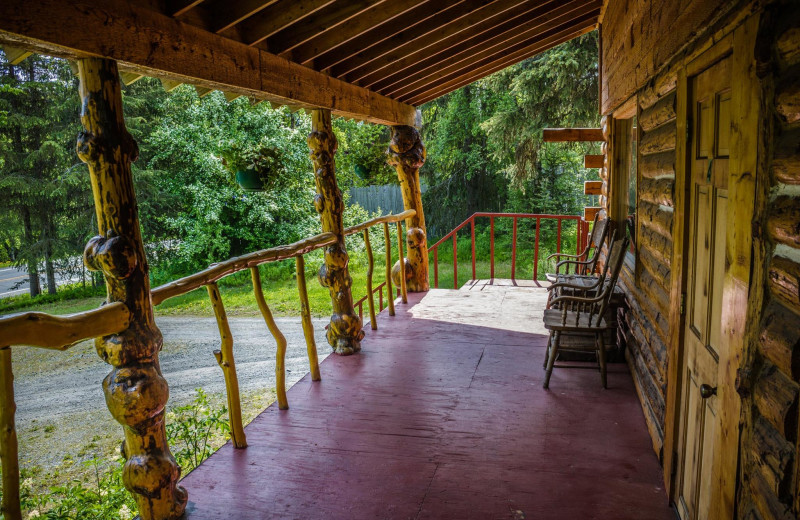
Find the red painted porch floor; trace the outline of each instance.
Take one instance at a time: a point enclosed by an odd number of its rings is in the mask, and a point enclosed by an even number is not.
[[[314,383],[306,376],[288,391],[290,411],[271,406],[246,427],[249,448],[237,451],[228,443],[181,482],[189,490],[189,519],[533,519],[675,519],[663,488],[661,474],[627,367],[623,363],[609,366],[609,389],[603,390],[596,370],[555,369],[549,391],[541,389],[546,338],[541,323],[545,289],[514,286],[497,281],[469,283],[461,290],[432,290],[424,295],[409,295],[409,305],[398,304],[396,317],[380,314],[378,331],[368,331],[361,354],[349,357],[329,356],[321,365],[323,381]]]

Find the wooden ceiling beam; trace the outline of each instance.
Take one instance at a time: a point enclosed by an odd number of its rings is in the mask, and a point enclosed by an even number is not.
[[[395,77],[409,74],[405,69],[417,67],[422,60],[444,54],[449,50],[461,48],[465,42],[474,42],[483,38],[491,37],[500,28],[512,28],[528,18],[556,8],[561,0],[546,0],[540,3],[525,2],[490,17],[472,16],[468,17],[471,24],[462,31],[452,34],[439,34],[446,37],[439,38],[429,45],[412,52],[398,52],[393,63],[376,70],[372,70],[368,75],[358,74],[359,83],[376,90],[375,84],[382,81],[391,76]],[[356,72],[348,75],[348,80],[354,79]],[[381,87],[388,86],[384,82]]]
[[[390,0],[349,0],[342,2],[336,2],[289,26],[270,37],[266,41],[266,49],[271,53],[280,55],[328,31],[334,30],[343,24],[354,19],[366,11],[381,4],[386,4]]]
[[[102,57],[117,60],[123,70],[160,78],[194,84],[204,88],[227,91],[306,108],[325,108],[342,115],[388,125],[413,125],[416,117],[415,108],[357,86],[349,84],[259,49],[225,38],[124,0],[94,0],[90,5],[82,0],[39,0],[35,2],[0,2],[0,43],[71,59]]]
[[[236,1],[224,0],[218,0],[208,6],[212,14],[210,21],[214,26],[211,28],[212,32],[221,33],[231,28],[235,25],[249,18],[277,2],[279,0],[240,0]]]
[[[489,75],[547,50],[555,46],[592,31],[597,26],[594,22],[583,28],[577,28],[572,32],[567,32],[562,36],[556,38],[550,42],[534,45],[529,48],[502,59],[490,65],[485,65],[470,71],[455,79],[442,82],[436,85],[431,85],[430,89],[414,98],[412,102],[417,106],[428,102]]]
[[[513,0],[509,2],[497,0],[468,0],[419,23],[382,42],[331,68],[331,75],[351,82],[371,72],[388,66],[405,55],[422,49],[445,37],[467,30],[474,21],[495,15],[522,3],[527,0]]]
[[[424,60],[408,69],[402,74],[396,74],[369,87],[373,90],[396,97],[400,97],[416,90],[421,86],[469,67],[487,57],[495,55],[499,52],[512,52],[535,43],[577,23],[581,23],[599,14],[600,2],[587,3],[583,0],[574,0],[544,15],[536,17],[526,23],[514,24],[513,28],[493,37],[488,34],[483,35],[465,43],[463,50],[458,46],[439,56]],[[391,86],[383,87],[386,83]]]
[[[455,9],[459,4],[463,4],[466,0],[429,0],[406,12],[403,16],[403,23],[397,23],[393,20],[389,20],[350,40],[315,57],[314,64],[318,70],[324,70],[358,54],[400,33],[408,34],[408,30],[420,23],[435,17],[435,22],[441,25],[446,17],[444,13]]]
[[[277,2],[232,28],[219,33],[227,37],[238,37],[244,42],[250,45],[256,45],[261,43],[269,37],[287,28],[292,24],[309,16],[334,3],[334,0],[279,0]]]
[[[305,65],[320,55],[371,30],[375,27],[391,21],[397,25],[402,26],[407,12],[422,3],[425,0],[394,0],[385,4],[375,5],[343,24],[335,30],[326,31],[291,50],[291,60]]]

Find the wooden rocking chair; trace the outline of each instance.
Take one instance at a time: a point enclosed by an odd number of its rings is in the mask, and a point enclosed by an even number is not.
[[[595,297],[603,288],[604,284],[607,280],[610,263],[606,262],[604,267],[600,275],[586,274],[559,274],[556,282],[547,287],[548,295],[548,301],[547,308],[551,308],[553,299],[562,296],[570,296]],[[610,243],[614,243],[616,234],[613,230],[610,239]]]
[[[601,280],[602,288],[596,296],[592,297],[565,295],[554,298],[548,306],[557,308],[549,308],[544,311],[544,325],[550,332],[546,355],[546,372],[543,388],[547,389],[558,352],[562,334],[593,334],[595,338],[593,349],[597,354],[603,388],[607,388],[606,361],[605,342],[603,336],[609,326],[603,317],[611,299],[622,266],[629,241],[627,237],[613,242],[609,255],[606,274],[607,282]],[[585,348],[569,347],[569,350],[588,350]]]
[[[555,273],[546,273],[546,278],[551,282],[557,282],[560,275],[560,268],[564,266],[564,273],[567,273],[570,265],[575,265],[575,274],[589,274],[593,273],[604,241],[608,230],[608,225],[609,221],[608,217],[601,218],[599,213],[595,215],[592,229],[586,249],[578,255],[574,255],[562,253],[556,253],[548,256],[547,260],[554,258],[565,258],[565,260],[558,261],[556,265]],[[594,250],[591,257],[589,255],[593,248]]]

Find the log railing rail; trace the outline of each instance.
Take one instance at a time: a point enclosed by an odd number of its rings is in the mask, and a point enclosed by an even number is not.
[[[2,511],[6,519],[13,520],[21,518],[18,446],[15,424],[16,407],[14,393],[11,346],[22,344],[46,349],[64,351],[85,339],[117,333],[127,329],[130,323],[130,311],[123,302],[115,302],[93,310],[66,316],[55,316],[37,312],[29,312],[0,317],[0,461],[2,465]]]
[[[213,353],[225,379],[232,442],[237,449],[247,447],[242,420],[238,382],[233,352],[233,340],[217,281],[242,270],[250,270],[255,299],[266,324],[277,343],[276,368],[276,391],[279,408],[288,409],[285,384],[285,365],[286,339],[278,328],[264,297],[258,265],[266,263],[295,258],[298,292],[301,305],[301,319],[307,346],[312,381],[321,380],[306,283],[304,255],[337,242],[334,233],[322,233],[297,242],[254,252],[211,265],[206,269],[152,289],[151,300],[154,305],[203,287],[207,289],[220,333],[221,347]],[[66,316],[56,316],[38,312],[29,312],[0,317],[0,457],[2,465],[2,511],[9,520],[21,519],[18,448],[15,426],[16,405],[14,399],[11,347],[22,345],[62,351],[84,340],[125,331],[130,326],[130,312],[123,302],[114,302],[93,310]],[[394,315],[391,275],[391,238],[388,224],[397,223],[398,237],[402,237],[402,222],[416,213],[413,209],[401,213],[374,218],[345,230],[345,236],[363,232],[368,256],[367,294],[356,305],[363,320],[363,302],[369,301],[372,328],[376,329],[374,295],[379,292],[378,314],[384,309],[383,289],[387,289],[386,301],[390,310],[390,315]],[[369,239],[369,229],[382,223],[386,244],[386,280],[373,289],[371,276],[374,271],[374,260]],[[405,286],[397,294],[405,301]],[[400,239],[400,258],[404,253]]]
[[[495,279],[495,220],[501,218],[512,218],[512,240],[511,279],[516,280],[517,264],[518,221],[522,219],[535,220],[534,259],[532,269],[532,280],[538,280],[538,271],[541,222],[549,220],[557,222],[556,252],[560,253],[562,249],[562,231],[563,221],[574,221],[576,226],[576,255],[585,249],[589,234],[589,223],[580,216],[576,215],[564,215],[517,213],[502,213],[476,212],[436,242],[428,249],[433,256],[434,287],[439,288],[439,275],[438,248],[447,241],[452,241],[453,257],[453,288],[458,290],[458,264],[457,260],[458,238],[458,232],[469,225],[471,240],[471,269],[472,279],[476,279],[476,255],[475,222],[476,218],[488,218],[490,230],[490,277]]]
[[[366,249],[368,263],[366,289],[366,294],[354,303],[354,307],[358,309],[359,317],[363,320],[363,304],[367,301],[369,310],[371,329],[377,330],[376,314],[382,312],[384,299],[383,295],[384,287],[386,288],[387,300],[390,317],[395,315],[394,303],[392,298],[391,261],[391,239],[389,231],[389,224],[395,223],[398,231],[399,258],[404,258],[402,234],[402,225],[404,221],[416,215],[416,210],[410,209],[397,214],[392,214],[374,218],[363,223],[345,229],[344,233],[346,237],[362,231]],[[385,258],[386,280],[376,287],[372,287],[372,276],[374,272],[374,259],[369,234],[369,229],[380,224],[383,225],[386,253]],[[401,297],[403,304],[407,302],[406,288],[404,283],[405,273],[401,272],[401,286],[396,294]],[[379,302],[377,313],[375,311],[375,293],[378,293]],[[404,262],[400,262],[401,270],[404,271]]]

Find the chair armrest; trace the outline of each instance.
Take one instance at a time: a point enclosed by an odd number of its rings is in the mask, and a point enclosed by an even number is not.
[[[580,258],[584,256],[585,252],[582,254],[577,255],[561,253],[556,253],[549,255],[546,259],[546,260],[550,260],[551,258],[558,257],[576,258]]]
[[[555,270],[556,274],[560,274],[560,266],[567,266],[571,264],[575,264],[576,266],[580,265],[584,265],[588,266],[592,263],[591,259],[585,261],[569,260],[563,260],[557,263]]]
[[[584,286],[571,284],[566,282],[559,282],[552,284],[546,288],[549,291],[556,288],[563,288],[574,289],[584,291],[588,291],[593,290],[600,286],[603,281],[604,280],[598,277],[596,282],[589,286]]]
[[[547,304],[547,308],[551,308],[552,305],[558,303],[562,302],[575,303],[596,303],[602,300],[605,295],[601,295],[591,298],[586,297],[568,296],[560,296],[552,300]]]

